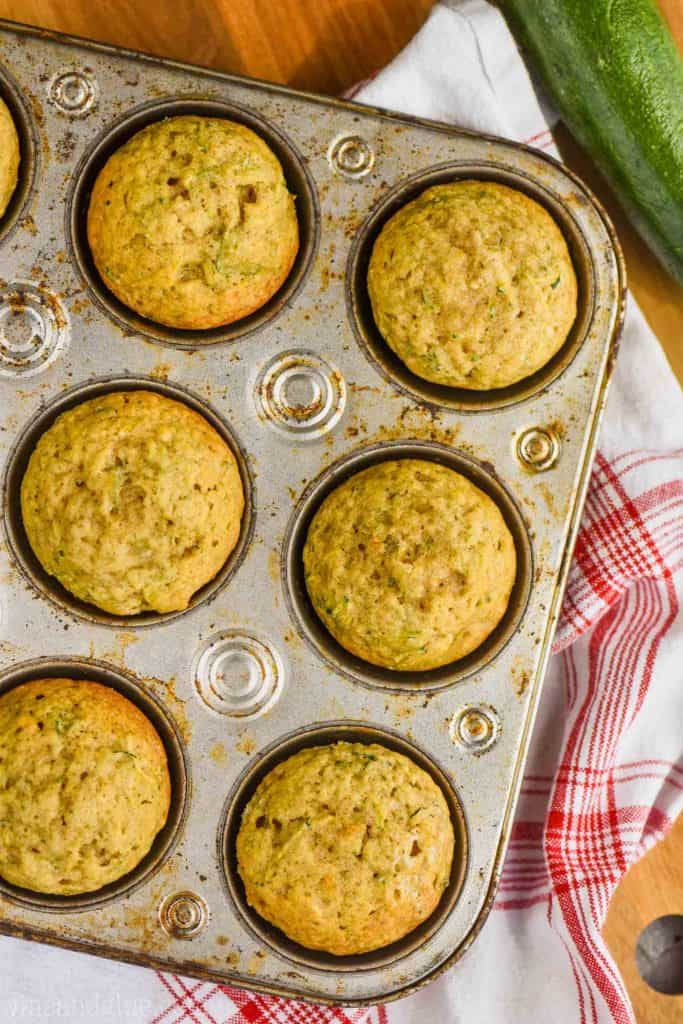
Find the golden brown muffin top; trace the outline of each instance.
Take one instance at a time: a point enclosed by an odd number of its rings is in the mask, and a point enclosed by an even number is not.
[[[19,164],[20,164],[20,151],[18,135],[12,116],[5,102],[0,97],[0,218],[4,214],[17,185]]]
[[[402,459],[383,461],[350,477],[326,497],[311,521],[303,553],[306,586],[313,605],[322,622],[343,647],[370,663],[401,671],[420,671],[443,666],[475,650],[498,624],[506,609],[516,573],[516,556],[513,538],[495,502],[466,478],[449,468],[429,460]]]
[[[30,458],[21,486],[22,516],[28,539],[42,567],[78,598],[117,616],[185,609],[195,592],[217,574],[238,541],[244,504],[242,483],[235,457],[225,441],[203,417],[182,403],[150,391],[113,392],[84,402],[61,414],[40,438]]]
[[[552,358],[566,340],[577,311],[577,283],[568,248],[560,229],[545,208],[519,191],[494,182],[466,180],[431,187],[390,217],[375,242],[368,269],[368,287],[375,321],[386,342],[413,373],[427,380],[454,387],[483,390],[508,386],[536,372]]]

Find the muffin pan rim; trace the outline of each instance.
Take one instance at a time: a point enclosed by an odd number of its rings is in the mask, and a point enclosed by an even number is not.
[[[105,315],[124,333],[132,333],[156,344],[176,349],[192,351],[218,345],[242,342],[279,316],[295,299],[308,280],[319,245],[320,233],[320,208],[315,184],[298,150],[283,131],[247,107],[207,96],[192,94],[165,97],[140,104],[113,121],[91,142],[78,163],[65,203],[65,231],[70,258],[91,297]],[[299,233],[299,246],[292,266],[286,278],[274,294],[253,312],[231,323],[214,328],[193,330],[176,328],[156,322],[137,313],[114,295],[102,280],[92,258],[86,232],[87,213],[92,186],[99,171],[110,156],[136,133],[151,124],[185,113],[236,121],[252,129],[269,147],[281,163],[289,191],[295,184],[292,177],[295,168],[304,194],[294,193],[298,202],[295,207]]]
[[[527,523],[513,494],[497,474],[495,468],[454,447],[450,448],[440,442],[406,437],[402,439],[358,446],[325,468],[302,492],[289,519],[281,548],[280,565],[281,583],[291,621],[300,636],[325,664],[354,683],[391,692],[428,693],[452,687],[492,664],[504,650],[522,625],[531,594],[535,563],[533,546]],[[435,669],[400,671],[374,665],[344,649],[329,632],[313,609],[304,581],[302,553],[310,522],[323,501],[337,486],[369,466],[400,459],[426,459],[448,467],[464,476],[494,501],[513,537],[517,560],[515,581],[504,615],[484,641],[468,655]]]
[[[254,537],[256,518],[256,489],[247,453],[230,424],[209,402],[182,385],[139,375],[116,376],[93,378],[72,386],[43,405],[36,416],[29,420],[15,437],[2,476],[1,486],[4,536],[16,566],[32,589],[75,619],[116,629],[140,629],[163,624],[189,614],[200,605],[212,601],[228,586],[246,559]],[[106,612],[75,597],[41,566],[32,550],[24,528],[19,496],[24,473],[31,454],[38,440],[52,425],[60,414],[90,399],[114,392],[148,390],[184,404],[204,417],[229,446],[236,460],[244,493],[244,508],[238,541],[218,573],[195,592],[187,608],[167,613],[145,613],[138,616],[118,616]]]
[[[469,867],[469,827],[455,784],[448,781],[448,774],[436,759],[410,739],[391,729],[373,722],[347,721],[331,720],[303,727],[281,736],[249,762],[233,785],[224,803],[217,833],[217,847],[223,886],[234,908],[250,932],[285,960],[321,972],[349,972],[373,970],[395,964],[436,934],[460,896]],[[340,741],[365,744],[379,744],[402,754],[429,774],[441,791],[447,803],[455,841],[449,882],[437,906],[421,924],[393,943],[363,954],[336,955],[304,947],[289,938],[279,929],[263,918],[248,904],[237,866],[235,846],[243,811],[262,779],[276,766],[303,749],[333,745]]]
[[[0,696],[25,683],[38,679],[63,678],[96,682],[115,690],[140,709],[159,735],[166,752],[171,783],[171,797],[167,821],[155,838],[151,847],[136,867],[118,879],[93,891],[68,896],[43,893],[23,888],[7,881],[0,874],[0,894],[17,905],[42,912],[71,914],[108,906],[128,896],[152,880],[169,860],[180,842],[187,820],[192,793],[190,765],[185,744],[173,715],[156,695],[130,672],[102,660],[76,656],[46,656],[16,663],[0,672]]]

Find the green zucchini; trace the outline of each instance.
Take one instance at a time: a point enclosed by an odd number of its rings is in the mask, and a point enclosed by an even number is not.
[[[528,52],[564,121],[606,176],[638,231],[674,278],[683,284],[683,60],[654,0],[501,0],[501,8],[518,40]]]

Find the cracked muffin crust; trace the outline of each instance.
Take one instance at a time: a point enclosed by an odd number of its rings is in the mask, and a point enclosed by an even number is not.
[[[463,476],[449,468],[429,460],[405,459],[384,461],[352,475],[324,499],[310,524],[303,551],[306,588],[316,613],[332,635],[345,649],[373,664],[400,671],[420,671],[441,667],[475,650],[495,628],[505,612],[516,575],[516,555],[513,538],[498,507],[492,499]]]
[[[340,742],[302,750],[275,767],[260,783],[244,811],[237,839],[238,868],[249,903],[259,914],[301,945],[339,955],[362,954],[399,940],[428,918],[437,906],[449,882],[455,842],[453,827],[445,797],[430,775],[405,756],[378,744]]]
[[[112,689],[95,682],[48,678],[22,684],[0,696],[0,876],[10,883],[37,892],[69,896],[93,891],[124,876],[141,862],[167,819],[170,803],[171,785],[164,745],[150,721],[134,704]]]
[[[289,194],[281,165],[266,143],[248,127],[225,119],[186,115],[155,122],[138,132],[109,158],[95,181],[88,211],[87,230],[92,256],[103,282],[123,303],[150,320],[180,329],[207,329],[229,324],[262,307],[287,278],[298,250],[299,238],[294,198]]]
[[[244,505],[243,487],[236,459],[226,442],[202,416],[182,403],[148,391],[113,392],[84,402],[61,414],[40,438],[30,458],[21,486],[21,512],[29,543],[43,568],[79,599],[118,616],[151,611],[162,613],[185,609],[195,592],[218,573],[238,541]]]
[[[20,161],[20,151],[18,135],[14,121],[8,108],[4,101],[0,97],[0,218],[4,214],[15,190],[18,179],[18,172]]]
[[[577,313],[577,282],[568,248],[559,227],[542,206],[519,191],[494,182],[466,180],[431,187],[390,217],[374,243],[368,270],[368,289],[375,322],[388,345],[412,372],[426,380],[453,387],[480,390],[506,387],[535,373],[549,361],[565,342]]]

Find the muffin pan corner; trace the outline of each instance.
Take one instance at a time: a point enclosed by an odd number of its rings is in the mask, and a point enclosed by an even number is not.
[[[19,188],[0,226],[0,455],[5,543],[0,545],[0,689],[47,672],[91,677],[118,688],[147,712],[164,739],[173,774],[174,802],[169,824],[140,868],[109,890],[65,902],[17,892],[0,881],[0,932],[312,1002],[366,1005],[405,995],[437,975],[466,951],[491,906],[510,830],[531,730],[580,516],[623,313],[624,271],[618,244],[602,210],[575,175],[541,153],[499,139],[0,22],[0,91],[16,117],[24,157]],[[240,541],[221,573],[196,596],[189,613],[119,620],[78,604],[39,568],[26,542],[19,507],[21,476],[36,439],[60,411],[96,394],[141,386],[190,404],[218,430],[237,456],[248,505]],[[440,784],[450,808],[459,851],[447,892],[432,917],[399,943],[368,956],[335,958],[296,948],[248,909],[234,865],[234,840],[244,802],[269,766],[302,746],[348,738],[383,742],[413,757]],[[263,309],[222,331],[176,332],[142,320],[119,304],[100,282],[89,255],[83,223],[93,177],[113,148],[151,120],[189,111],[239,119],[261,134],[280,159],[297,202],[302,245],[290,278]],[[436,459],[467,475],[498,503],[515,540],[519,572],[508,612],[486,644],[460,663],[420,675],[382,672],[345,654],[323,630],[307,602],[300,559],[307,523],[322,497],[347,475],[375,460],[416,456]],[[458,393],[419,381],[392,357],[373,323],[363,279],[372,242],[388,215],[425,187],[465,176],[498,180],[527,192],[549,209],[567,238],[579,283],[579,316],[565,345],[541,372],[504,392]]]

